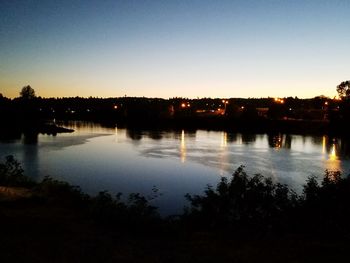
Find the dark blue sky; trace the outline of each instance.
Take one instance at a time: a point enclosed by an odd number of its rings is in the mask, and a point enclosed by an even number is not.
[[[171,97],[175,96],[198,97],[245,97],[288,96],[311,97],[322,94],[334,97],[336,85],[349,77],[350,1],[306,1],[247,0],[237,1],[212,1],[208,0],[194,1],[87,1],[29,1],[0,1],[0,92],[9,97],[17,96],[21,87],[29,83],[42,96],[122,96],[126,94],[132,96]]]

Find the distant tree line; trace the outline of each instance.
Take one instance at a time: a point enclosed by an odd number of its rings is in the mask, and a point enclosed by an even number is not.
[[[138,97],[98,98],[91,97],[87,98],[78,97],[68,98],[44,98],[37,96],[34,89],[29,85],[22,88],[18,98],[10,99],[0,96],[0,120],[14,123],[31,124],[38,121],[46,121],[54,119],[67,120],[83,120],[116,123],[124,123],[132,125],[146,125],[155,126],[159,125],[178,126],[183,124],[203,127],[208,126],[221,128],[230,126],[234,122],[242,124],[241,126],[249,125],[254,126],[254,122],[262,122],[270,120],[298,120],[306,121],[315,120],[332,122],[332,127],[341,127],[343,122],[350,119],[349,100],[349,81],[344,81],[336,88],[342,100],[332,99],[324,96],[320,96],[310,99],[300,99],[296,97],[276,98],[232,98],[228,99],[214,98],[191,99],[178,97],[169,99]]]

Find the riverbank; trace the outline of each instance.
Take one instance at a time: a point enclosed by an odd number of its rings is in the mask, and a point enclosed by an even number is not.
[[[93,197],[85,194],[78,188],[63,182],[47,178],[37,183],[24,175],[19,163],[9,156],[5,162],[0,164],[0,186],[5,191],[0,191],[0,224],[4,227],[0,236],[0,252],[4,262],[134,262],[303,262],[344,262],[348,257],[350,231],[347,223],[350,217],[348,205],[350,178],[341,176],[339,172],[327,172],[321,185],[311,178],[307,182],[302,196],[298,196],[285,186],[273,183],[269,179],[258,176],[248,176],[242,167],[236,170],[231,179],[224,179],[214,188],[208,188],[201,196],[187,196],[191,201],[191,208],[176,218],[160,218],[155,208],[149,205],[148,200],[137,194],[130,195],[127,203],[121,201],[120,195],[113,197],[104,191]]]
[[[133,231],[132,227],[126,227],[122,230],[113,228],[92,222],[80,213],[63,206],[18,201],[5,204],[1,203],[1,221],[2,228],[0,240],[1,248],[2,262],[63,262],[187,262],[277,262],[345,262],[348,258],[348,239],[331,238],[308,235],[293,234],[278,236],[254,236],[250,234],[244,236],[233,233],[229,235],[223,235],[214,231],[198,231],[184,230],[173,225],[167,226],[165,230],[150,231],[145,233]]]
[[[2,226],[0,241],[1,247],[2,262],[110,262],[272,262],[344,262],[348,257],[348,239],[296,233],[277,235],[261,235],[261,233],[254,233],[238,234],[231,231],[224,233],[209,229],[205,230],[192,230],[182,226],[175,222],[171,223],[160,222],[156,228],[150,229],[136,229],[131,225],[120,225],[116,227],[94,222],[79,209],[75,209],[63,204],[58,203],[53,205],[44,200],[37,201],[25,199],[14,201],[1,202],[1,217],[0,222]]]
[[[56,135],[62,133],[71,133],[75,130],[56,125],[56,124],[47,123],[43,122],[23,123],[13,122],[8,123],[2,123],[3,127],[1,128],[0,135],[0,139],[11,139],[20,138],[23,133],[28,137],[34,137],[39,134]]]

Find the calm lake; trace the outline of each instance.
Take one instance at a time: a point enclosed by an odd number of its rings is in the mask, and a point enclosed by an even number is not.
[[[276,181],[287,184],[299,193],[308,176],[315,175],[321,178],[325,170],[342,170],[346,175],[350,172],[349,142],[345,139],[322,136],[306,136],[282,134],[240,134],[221,131],[209,131],[203,130],[191,131],[183,130],[153,131],[131,130],[114,127],[106,128],[98,124],[79,122],[70,122],[63,126],[75,129],[74,133],[53,136],[41,134],[33,138],[22,137],[17,139],[0,141],[0,155],[2,159],[7,155],[14,155],[22,164],[26,174],[38,180],[47,175],[80,186],[86,192],[92,195],[105,189],[114,194],[120,192],[125,193],[138,192],[150,197],[155,186],[162,195],[152,201],[163,215],[181,213],[186,202],[184,197],[185,193],[198,194],[202,193],[208,183],[215,186],[222,176],[230,176],[237,167],[244,165],[247,172],[251,174],[259,173],[271,177]]]

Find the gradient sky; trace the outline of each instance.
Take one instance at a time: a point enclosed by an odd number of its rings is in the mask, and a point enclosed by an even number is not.
[[[199,97],[240,97],[295,96],[306,98],[321,95],[336,96],[336,85],[350,78],[350,1],[346,0],[305,0],[301,1],[271,0],[201,0],[195,1],[119,0],[56,0],[0,0],[0,93],[8,97],[17,97],[22,86],[30,84],[41,97],[80,96],[113,97],[124,96],[171,97],[178,96],[194,98]]]

